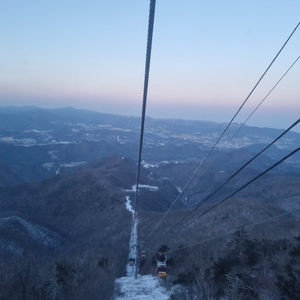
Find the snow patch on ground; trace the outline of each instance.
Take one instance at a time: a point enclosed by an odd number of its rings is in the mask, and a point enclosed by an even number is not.
[[[157,191],[158,191],[159,188],[156,186],[144,185],[142,184],[138,186],[140,187],[138,188],[142,188],[147,189],[154,192]],[[127,192],[136,192],[136,185],[133,185],[131,190],[124,190]]]
[[[153,168],[156,166],[151,164],[150,164],[143,161],[142,164],[143,167],[147,169],[148,168]]]
[[[87,162],[85,161],[79,161],[81,162],[77,162],[65,163],[59,165],[62,167],[66,167],[66,168],[78,166],[87,164]]]
[[[2,218],[0,222],[0,229],[19,233],[19,234],[32,239],[38,244],[48,247],[59,247],[62,239],[60,235],[53,231],[49,229],[39,225],[30,222],[26,220],[16,216],[9,216],[11,217]]]
[[[150,275],[146,275],[142,276],[138,274],[137,278],[135,280],[135,266],[131,266],[127,263],[126,267],[127,275],[126,277],[119,278],[115,280],[115,300],[151,300],[155,299],[166,300],[170,299],[170,292],[167,291],[166,288],[161,285],[160,281],[164,279],[156,277]],[[132,213],[132,218],[133,222],[132,227],[130,242],[129,244],[130,250],[128,259],[136,257],[137,231],[138,220],[132,207],[130,197],[126,195],[126,209]]]
[[[181,191],[183,190],[179,187],[176,187],[179,193],[183,192]]]
[[[133,213],[134,213],[134,211],[131,204],[130,197],[128,196],[126,196],[126,209]]]
[[[131,232],[131,236],[129,244],[129,254],[128,261],[130,257],[135,259],[136,255],[137,234],[137,227],[138,221],[136,217],[135,219],[135,213],[133,209],[131,204],[130,197],[128,196],[126,196],[126,207],[132,214],[132,220],[133,224]],[[126,267],[127,275],[128,276],[134,276],[135,269],[135,265],[134,264],[131,266],[127,263]]]
[[[137,219],[133,224],[132,230],[131,233],[130,243],[129,244],[130,250],[128,259],[129,261],[129,258],[136,258],[136,253],[137,235]],[[134,263],[131,267],[127,262],[126,268],[127,274],[127,276],[134,276],[135,272],[135,265]]]
[[[169,294],[167,290],[160,284],[159,280],[163,280],[161,278],[157,278],[151,275],[143,275],[145,276],[138,275],[138,279],[134,279],[134,277],[123,277],[116,280],[116,287],[117,291],[116,300],[126,299],[137,300],[152,300],[154,299],[167,300],[171,299]]]

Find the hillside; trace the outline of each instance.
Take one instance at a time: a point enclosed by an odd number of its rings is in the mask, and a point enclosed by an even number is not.
[[[178,287],[173,296],[179,299],[186,299],[187,295],[192,295],[197,299],[224,299],[227,290],[232,290],[232,282],[240,280],[238,284],[244,284],[248,289],[238,289],[237,293],[241,299],[280,299],[280,295],[288,295],[288,291],[284,288],[288,285],[296,296],[299,286],[299,253],[300,247],[299,224],[299,213],[300,205],[299,198],[293,199],[294,209],[298,209],[296,213],[285,215],[284,209],[258,201],[244,198],[229,200],[189,225],[187,224],[209,209],[212,205],[204,205],[184,221],[177,225],[189,212],[180,210],[173,213],[163,220],[157,230],[150,234],[164,215],[144,212],[140,214],[139,230],[138,235],[141,240],[146,240],[145,247],[148,259],[141,263],[140,274],[151,274],[162,247],[168,250],[168,280],[167,287]],[[294,210],[290,206],[288,211]],[[284,215],[278,219],[277,215]],[[255,223],[259,224],[250,226]]]
[[[29,272],[29,282],[35,282],[35,288],[42,292],[54,266],[56,276],[62,280],[72,280],[75,273],[80,275],[82,285],[74,286],[70,281],[64,297],[69,300],[71,290],[77,290],[79,299],[89,285],[93,289],[89,291],[90,299],[96,298],[101,285],[103,292],[103,299],[108,299],[112,295],[114,278],[124,276],[126,263],[129,253],[129,242],[132,218],[125,205],[127,195],[133,200],[136,166],[134,161],[120,156],[112,156],[100,159],[87,164],[75,167],[71,173],[58,175],[43,181],[1,188],[1,218],[0,222],[1,246],[1,264],[7,275],[2,281],[2,293],[8,293],[12,290],[5,288],[7,282],[15,282],[15,287],[22,293],[22,281],[14,276],[19,273],[22,279]],[[141,177],[141,189],[138,207],[138,238],[146,241],[145,246],[147,259],[140,269],[141,274],[153,274],[155,267],[151,262],[158,248],[165,244],[169,249],[170,281],[185,283],[182,276],[190,271],[201,262],[201,269],[211,269],[213,265],[210,257],[216,261],[230,250],[227,245],[232,238],[231,234],[240,227],[272,217],[299,206],[299,190],[294,180],[293,199],[285,198],[290,194],[280,195],[282,203],[287,199],[292,206],[282,207],[277,200],[266,204],[262,199],[239,198],[230,200],[186,228],[181,227],[199,214],[209,208],[211,204],[206,204],[201,207],[178,227],[174,227],[188,212],[182,202],[177,209],[168,216],[150,238],[145,239],[158,222],[177,195],[176,189],[172,184],[172,174],[180,174],[178,170],[169,170],[169,180],[155,179],[155,174],[148,169],[143,169]],[[296,215],[290,215],[247,230],[250,239],[269,243],[268,247],[283,238],[290,242],[288,249],[294,246],[293,239],[299,228],[299,220]],[[176,253],[178,249],[225,233],[231,233],[222,238]],[[265,268],[261,265],[254,274],[264,280],[262,274]],[[36,276],[42,269],[42,265],[47,266],[42,276],[37,280]],[[33,295],[28,286],[23,292]],[[286,250],[281,254],[287,258]],[[12,263],[17,259],[19,264]],[[97,287],[92,284],[98,282]],[[260,290],[250,282],[254,288]]]
[[[112,299],[115,280],[126,274],[126,265],[131,249],[132,214],[128,209],[129,202],[134,203],[137,166],[138,135],[139,125],[136,118],[108,115],[68,108],[55,110],[41,110],[37,108],[4,108],[3,112],[0,154],[1,172],[0,205],[1,273],[0,293],[4,299],[47,299],[56,296],[61,299]],[[189,213],[238,169],[250,159],[281,131],[269,129],[249,128],[227,150],[215,149],[199,170],[172,210],[162,221],[156,230],[152,232],[197,168],[217,135],[223,129],[222,124],[196,121],[147,119],[147,128],[137,205],[138,225],[138,241],[145,241],[146,259],[140,261],[140,275],[155,275],[156,260],[160,258],[161,249],[168,249],[168,261],[169,273],[165,284],[174,299],[186,299],[187,295],[202,299],[224,299],[225,291],[229,285],[225,276],[236,276],[252,289],[239,293],[241,299],[279,299],[290,274],[298,275],[297,259],[299,227],[299,211],[284,216],[288,212],[300,209],[299,160],[298,154],[276,168],[197,220],[193,220],[269,167],[297,146],[299,135],[293,132],[254,161],[217,193],[187,217]]]
[[[18,218],[19,223],[26,222],[30,223],[32,228],[39,226],[45,230],[49,230],[57,234],[62,238],[59,243],[60,247],[50,247],[52,251],[59,253],[66,251],[84,251],[91,248],[86,245],[93,245],[93,248],[103,244],[103,239],[110,239],[113,235],[115,239],[128,239],[130,218],[125,209],[125,198],[124,193],[120,187],[116,187],[105,175],[101,169],[94,168],[87,171],[77,172],[67,175],[58,175],[52,178],[39,182],[20,185],[1,189],[1,220],[5,219],[6,221],[1,228],[7,232],[11,229],[15,235],[21,234],[17,227],[10,225],[9,220],[13,222]],[[26,254],[39,252],[39,249],[32,246],[26,248]],[[33,228],[25,237],[34,239],[35,231]],[[115,224],[112,218],[121,217],[123,224],[119,223]],[[18,238],[14,239],[9,238],[12,245],[20,243]],[[115,163],[122,163],[121,157],[113,159]],[[7,250],[2,248],[2,254]],[[7,255],[12,255],[15,253],[7,253]],[[21,252],[17,248],[16,252]],[[101,164],[105,165],[105,161]],[[127,222],[128,225],[124,227]]]
[[[93,162],[84,166],[75,168],[73,173],[62,175],[57,175],[49,179],[33,183],[28,183],[11,187],[1,187],[1,217],[3,221],[3,228],[7,233],[2,236],[9,235],[9,228],[12,228],[13,235],[17,235],[12,244],[19,244],[20,233],[17,226],[10,224],[20,223],[29,224],[32,228],[36,226],[59,236],[59,246],[67,246],[68,251],[73,248],[77,251],[86,249],[85,245],[91,243],[95,237],[95,246],[102,240],[128,234],[129,218],[125,209],[125,192],[131,190],[135,183],[135,177],[136,167],[134,161],[118,156],[110,156]],[[175,187],[168,181],[147,180],[147,172],[141,172],[141,186],[146,183],[154,187],[154,191],[141,187],[140,200],[137,207],[145,210],[156,211],[165,211],[170,205],[171,201],[178,193]],[[25,251],[37,251],[33,246]],[[117,219],[123,220],[121,222],[113,223]],[[23,251],[16,249],[17,254]],[[129,193],[133,198],[135,193]],[[3,252],[7,250],[2,248]]]

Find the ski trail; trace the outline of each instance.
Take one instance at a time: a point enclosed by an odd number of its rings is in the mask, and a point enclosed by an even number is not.
[[[166,300],[172,299],[171,298],[168,292],[164,287],[160,285],[159,279],[151,275],[143,275],[145,276],[138,275],[138,278],[136,279],[133,277],[123,277],[116,280],[117,297],[114,299],[119,300],[151,300],[155,299]]]
[[[115,300],[152,300],[154,299],[167,300],[171,299],[170,294],[166,289],[166,288],[162,286],[160,282],[161,278],[158,278],[151,275],[143,275],[145,276],[138,275],[136,280],[134,277],[134,266],[130,266],[127,262],[127,276],[115,280]],[[126,195],[126,208],[132,212],[132,219],[133,221],[129,246],[130,247],[129,258],[136,258],[137,231],[137,227],[138,221],[134,211],[131,205],[130,197]]]
[[[128,259],[130,258],[134,258],[135,260],[136,254],[137,234],[137,224],[138,222],[136,217],[135,219],[135,213],[133,209],[131,204],[130,197],[128,196],[126,196],[126,208],[130,211],[132,212],[132,220],[133,224],[131,232],[131,236],[129,244],[130,250]],[[134,275],[134,271],[135,265],[134,263],[131,267],[128,263],[126,267],[127,275],[128,276],[132,276]]]

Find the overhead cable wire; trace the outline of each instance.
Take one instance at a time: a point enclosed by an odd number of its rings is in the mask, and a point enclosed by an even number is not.
[[[268,93],[256,107],[243,123],[241,125],[229,140],[222,149],[221,151],[223,151],[231,141],[245,124],[251,117],[265,100],[271,93],[281,81],[285,76],[291,69],[296,63],[299,60],[300,56],[298,56],[298,57],[288,69],[282,76]]]
[[[172,230],[183,221],[190,215],[194,212],[204,203],[215,194],[222,188],[233,178],[240,172],[256,158],[269,148],[272,145],[288,132],[300,122],[300,118],[295,122],[287,129],[275,139],[268,145],[262,150],[253,157],[241,167],[232,175],[218,188],[210,194],[197,206],[192,210],[184,217],[174,225],[172,227],[168,232]]]
[[[145,119],[146,107],[148,88],[150,65],[152,45],[153,31],[154,24],[155,8],[156,0],[150,0],[149,16],[148,27],[147,43],[146,58],[145,67],[144,84],[143,93],[142,116],[141,120],[140,141],[139,147],[138,166],[136,184],[136,191],[134,205],[134,210],[136,213],[136,206],[138,194],[139,181],[140,177],[141,161],[143,143],[144,127]]]
[[[279,218],[292,213],[299,212],[300,210],[300,208],[281,214],[258,222],[243,226],[233,230],[217,236],[209,238],[193,244],[188,245],[184,247],[181,247],[177,249],[168,251],[169,253],[174,252],[176,252],[182,250],[199,245],[203,243],[217,239],[223,237],[227,235],[232,234],[237,231],[240,230],[252,227],[263,223],[268,222],[277,218]]]
[[[300,208],[297,208],[297,209],[287,212],[265,219],[262,220],[255,223],[250,224],[242,226],[239,226],[239,228],[235,229],[232,230],[223,234],[218,235],[214,237],[203,240],[197,243],[193,244],[183,247],[181,247],[175,250],[171,250],[167,252],[171,253],[169,252],[174,252],[182,250],[196,245],[201,244],[208,241],[220,238],[229,234],[231,234],[239,230],[240,230],[264,223],[283,216],[294,213],[300,211]],[[148,251],[156,252],[156,250],[149,248],[148,249],[147,247]]]
[[[196,218],[183,227],[181,228],[183,229],[187,227],[193,223],[201,217],[206,214],[213,209],[220,205],[227,200],[243,189],[247,186],[252,183],[265,174],[274,168],[288,158],[293,155],[300,150],[300,146],[293,151],[287,155],[279,161],[260,174],[253,179],[234,192],[232,193],[224,199],[205,211]]]
[[[145,119],[146,107],[148,88],[150,65],[152,45],[153,31],[154,24],[155,8],[156,0],[150,0],[149,16],[148,25],[147,43],[146,56],[145,68],[144,83],[143,93],[142,114],[141,122],[140,137],[139,150],[138,163],[136,183],[136,190],[134,202],[134,214],[133,219],[135,228],[137,228],[137,209],[136,211],[137,205],[137,201],[139,189],[140,172],[141,166],[141,161],[143,142],[144,129]],[[135,265],[135,279],[137,279],[137,263]],[[137,249],[135,249],[135,261],[137,262]]]
[[[148,236],[147,239],[151,236],[161,223],[171,210],[174,206],[187,187],[207,158],[220,140],[227,130],[237,115],[250,97],[254,91],[268,71],[277,58],[284,48],[292,36],[299,26],[300,22],[299,22],[292,32],[279,51],[273,59],[265,71],[246,98],[233,117],[228,124],[209,151],[196,169],[179,194],[171,205],[170,207]]]

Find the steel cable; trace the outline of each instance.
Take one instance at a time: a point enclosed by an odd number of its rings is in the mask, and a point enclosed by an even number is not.
[[[232,193],[224,199],[201,214],[196,218],[183,227],[181,228],[183,229],[187,227],[193,223],[201,217],[210,211],[224,202],[246,187],[247,186],[252,183],[259,178],[274,168],[288,158],[293,155],[300,150],[300,146],[276,163],[250,181],[234,192]]]
[[[300,208],[298,208],[298,209],[281,214],[255,223],[243,226],[233,230],[217,236],[203,240],[197,243],[192,244],[184,247],[179,248],[174,250],[168,251],[169,253],[178,251],[192,247],[209,241],[223,237],[229,234],[231,234],[239,230],[247,228],[260,224],[271,221],[272,220],[286,215],[300,211]]]
[[[146,239],[147,239],[151,236],[161,223],[171,210],[177,202],[180,197],[189,184],[205,161],[215,147],[227,130],[237,115],[250,97],[254,91],[268,71],[277,58],[284,48],[292,36],[299,26],[300,22],[299,22],[292,32],[279,51],[273,59],[265,71],[246,98],[233,117],[216,141],[207,154],[196,169],[195,171],[183,188],[170,207],[161,219],[147,237]]]
[[[299,60],[300,56],[298,56],[298,57],[288,69],[276,83],[273,87],[268,93],[261,101],[247,118],[241,125],[229,140],[222,149],[221,151],[223,151],[231,141],[245,124],[251,117],[261,105],[265,100],[271,93],[281,81],[291,69],[296,63]]]
[[[149,16],[148,27],[147,43],[146,58],[145,68],[144,85],[143,94],[142,115],[141,122],[140,141],[139,148],[138,165],[136,185],[136,191],[134,205],[134,210],[136,213],[136,206],[138,194],[138,190],[140,175],[141,163],[142,149],[143,143],[144,127],[145,119],[146,107],[148,88],[150,65],[152,45],[153,31],[154,24],[155,8],[156,0],[150,0]]]
[[[269,144],[262,150],[258,153],[241,167],[222,184],[222,185],[209,195],[197,206],[191,211],[183,218],[173,226],[172,227],[167,233],[173,229],[177,226],[183,221],[190,215],[194,212],[204,203],[216,193],[223,187],[233,178],[240,172],[256,158],[269,148],[272,145],[288,132],[300,122],[300,118],[295,122],[287,129]]]

